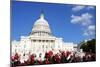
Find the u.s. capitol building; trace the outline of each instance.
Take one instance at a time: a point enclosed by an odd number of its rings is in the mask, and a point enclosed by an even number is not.
[[[30,54],[35,54],[36,56],[35,60],[36,59],[40,59],[39,58],[43,60],[44,60],[44,56],[46,52],[51,51],[53,51],[55,53],[59,52],[59,50],[66,51],[75,51],[78,49],[74,47],[77,47],[77,44],[75,44],[72,42],[65,42],[64,43],[63,38],[58,38],[52,35],[52,33],[48,23],[46,19],[45,18],[43,13],[42,12],[38,20],[37,19],[34,25],[30,34],[28,35],[30,36],[21,36],[20,41],[17,41],[15,40],[11,42],[12,48],[12,56],[16,54],[15,53],[21,54],[20,55],[20,56],[23,61],[26,60],[27,60],[29,54],[32,53]],[[41,54],[41,58],[40,56]]]

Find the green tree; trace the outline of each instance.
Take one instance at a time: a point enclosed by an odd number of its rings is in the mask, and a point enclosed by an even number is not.
[[[95,53],[96,51],[96,39],[93,39],[86,42],[83,42],[80,47],[82,49],[83,49],[84,52],[90,52]]]

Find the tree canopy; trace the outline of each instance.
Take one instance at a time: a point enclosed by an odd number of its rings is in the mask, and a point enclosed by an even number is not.
[[[91,39],[93,40],[88,40],[87,42],[83,42],[80,47],[81,50],[82,48],[84,52],[90,52],[95,53],[96,51],[96,39]]]

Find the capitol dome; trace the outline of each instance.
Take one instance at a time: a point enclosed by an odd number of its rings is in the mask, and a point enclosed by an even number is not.
[[[41,17],[37,20],[36,21],[34,25],[32,30],[31,35],[35,35],[42,36],[47,35],[51,35],[51,32],[48,22],[45,20],[43,12],[40,16]]]

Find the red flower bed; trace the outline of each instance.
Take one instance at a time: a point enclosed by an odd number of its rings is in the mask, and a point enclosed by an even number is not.
[[[45,64],[50,64],[51,63],[48,59],[48,57],[45,61]]]
[[[33,64],[34,64],[34,60],[35,62],[34,57],[35,57],[33,53],[31,56],[30,54],[29,60],[30,58],[30,63]]]
[[[42,61],[41,58],[37,60],[37,58],[35,61],[35,54],[33,54],[29,55],[29,57],[27,61],[24,61],[24,63],[20,63],[20,56],[17,52],[13,57],[12,55],[11,59],[15,66],[19,65],[17,66],[23,65],[21,66],[30,65],[34,65],[41,64],[39,65],[44,64],[49,64],[62,63],[66,63],[79,62],[84,62],[91,61],[95,61],[96,58],[95,57],[96,55],[92,53],[85,53],[85,57],[84,55],[83,58],[79,56],[75,56],[77,55],[77,53],[73,53],[73,55],[71,52],[67,51],[60,51],[59,53],[55,54],[54,55],[52,51],[48,51],[50,52],[46,52],[45,55],[44,59],[46,60]],[[67,58],[68,58],[68,59],[67,60]]]

